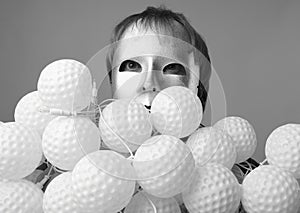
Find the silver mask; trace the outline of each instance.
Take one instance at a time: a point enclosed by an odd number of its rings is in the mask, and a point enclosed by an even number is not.
[[[209,63],[199,51],[190,44],[180,39],[170,36],[162,35],[151,32],[141,33],[134,29],[124,34],[126,35],[117,43],[113,57],[112,64],[112,88],[113,98],[134,98],[145,105],[150,107],[153,99],[158,92],[167,87],[178,85],[184,86],[189,88],[197,94],[199,82],[200,79],[206,90],[208,90],[208,83],[211,72],[203,73],[204,77],[200,71],[201,65],[199,64]]]

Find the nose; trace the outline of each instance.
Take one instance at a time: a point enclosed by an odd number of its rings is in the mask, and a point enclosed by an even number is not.
[[[143,83],[142,88],[143,92],[155,92],[159,90],[158,76],[159,72],[156,70],[154,70],[150,69],[145,72],[145,79]]]
[[[155,67],[151,58],[148,58],[147,65],[147,66],[144,73],[145,77],[143,82],[142,85],[142,91],[145,92],[156,92],[160,90],[159,81],[159,77],[160,73],[159,71],[155,69]]]
[[[144,91],[153,91],[153,92],[157,91],[156,87],[154,86],[148,86],[150,87],[143,86],[142,89]]]

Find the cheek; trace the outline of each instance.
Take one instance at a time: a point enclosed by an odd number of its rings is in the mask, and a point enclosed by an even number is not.
[[[121,88],[131,86],[129,85],[137,87],[138,86],[140,81],[142,80],[142,76],[140,74],[136,73],[133,73],[128,72],[124,73],[117,73],[115,77],[114,81],[116,84],[117,88]]]
[[[174,76],[176,75],[172,76],[170,74],[169,76],[165,76],[163,77],[161,82],[160,83],[161,89],[162,89],[172,86],[181,86],[188,87],[188,80],[186,76]]]
[[[113,96],[117,98],[128,98],[134,96],[137,92],[139,87],[140,87],[143,77],[144,76],[139,73],[133,73],[128,72],[124,73],[120,72],[117,72],[113,74],[113,86],[112,84],[113,90]]]

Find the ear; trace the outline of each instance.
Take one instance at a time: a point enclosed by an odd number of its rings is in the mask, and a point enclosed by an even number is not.
[[[200,99],[202,103],[203,107],[203,111],[204,111],[207,99],[209,86],[209,82],[211,74],[211,65],[210,63],[202,53],[195,49],[195,50],[190,53],[189,58],[189,67],[192,73],[191,82],[189,87],[195,92]]]
[[[199,58],[200,70],[200,80],[206,92],[208,92],[209,88],[209,83],[211,75],[211,64],[209,60],[202,54],[201,54]]]
[[[189,87],[196,95],[198,92],[198,90],[200,78],[200,68],[199,63],[197,64],[195,56],[194,51],[191,51],[189,54],[188,66],[190,71],[190,78]]]
[[[198,91],[197,95],[200,99],[202,104],[203,111],[204,113],[205,109],[207,99],[207,95],[208,95],[206,90],[200,80],[199,82]]]
[[[108,71],[108,76],[109,80],[108,78],[110,84],[112,84],[112,70]]]

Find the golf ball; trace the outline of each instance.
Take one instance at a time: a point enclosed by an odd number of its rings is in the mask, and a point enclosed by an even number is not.
[[[38,94],[38,91],[34,91],[27,94],[19,100],[19,101],[16,106],[14,114],[15,121],[37,130],[39,133],[41,137],[46,126],[55,116],[40,112],[39,110],[43,105],[43,104]]]
[[[91,101],[92,95],[92,80],[90,72],[88,68],[82,63],[72,59],[62,59],[53,62],[47,65],[42,71],[39,77],[37,86],[40,98],[44,103],[46,107],[60,109],[70,111],[79,111],[87,107]]]
[[[172,197],[182,192],[192,179],[193,175],[194,175],[195,163],[193,156],[187,145],[185,144],[179,139],[173,136],[165,135],[158,135],[152,137],[143,143],[137,150],[135,154],[133,164],[138,178],[138,182],[146,192],[160,198],[165,198]]]
[[[134,195],[130,202],[125,209],[125,213],[155,213],[153,212],[160,213],[181,213],[180,207],[174,198],[158,198],[146,193],[146,192],[141,191]],[[154,206],[156,210],[155,212],[154,210]]]
[[[295,178],[300,178],[300,124],[286,124],[279,127],[274,130],[269,136],[266,142],[265,151],[266,156],[268,163],[275,166],[288,171],[292,172]]]
[[[43,207],[44,213],[58,213],[56,212],[65,213],[79,213],[77,206],[73,198],[72,191],[72,173],[70,172],[66,172],[59,175],[52,180],[47,187],[43,198]]]
[[[192,152],[197,166],[203,166],[208,163],[218,163],[222,164],[228,168],[231,169],[234,164],[236,160],[236,151],[231,137],[225,132],[215,128],[211,127],[205,127],[199,129],[191,135],[188,139],[186,144],[187,144]]]
[[[21,179],[16,181],[6,180],[0,179],[0,212],[3,213],[42,213],[43,211],[42,207],[43,197],[43,192],[36,185],[29,181]]]
[[[183,200],[186,207],[190,213],[210,213],[214,212],[221,213],[231,213],[235,212],[238,208],[240,203],[241,195],[241,188],[236,178],[232,172],[227,168],[220,164],[207,164],[202,167],[197,167],[196,175],[193,181],[189,186],[182,194]]]
[[[85,156],[77,163],[72,172],[72,190],[75,201],[80,208],[80,210],[86,213],[91,213],[98,212],[96,213],[117,212],[124,208],[129,202],[133,195],[135,187],[135,173],[130,161],[125,159],[123,156],[113,151],[107,150],[99,150]]]
[[[249,173],[245,178],[242,184],[242,203],[247,213],[272,213],[276,212],[293,213],[297,212],[298,206],[299,206],[300,194],[299,186],[297,180],[288,172],[271,165],[264,165],[258,167]]]
[[[1,123],[0,126],[0,178],[15,179],[19,179],[27,176],[33,172],[38,166],[42,158],[41,138],[36,130],[28,128],[21,124],[16,122],[11,122],[9,123]]]
[[[151,120],[155,129],[162,134],[171,135],[181,138],[188,136],[196,130],[200,125],[202,118],[202,105],[199,97],[195,94],[189,89],[185,87],[179,86],[173,86],[165,89],[159,92],[155,97],[151,105]]]
[[[142,104],[129,99],[120,99],[111,103],[104,108],[102,115],[99,121],[99,128],[101,132],[101,137],[106,146],[111,149],[120,152],[125,153],[130,152],[123,143],[125,143],[129,147],[131,151],[135,151],[141,144],[151,136],[152,131],[152,127],[151,123],[149,119],[149,112]]]
[[[42,142],[42,146],[44,154],[47,159],[51,163],[55,166],[61,169],[66,170],[72,170],[77,162],[84,156],[89,153],[94,151],[99,150],[101,141],[100,138],[100,133],[97,127],[89,118],[85,117],[72,117],[58,116],[49,123],[45,129],[43,136]]]
[[[244,161],[251,157],[254,153],[257,145],[257,141],[256,136],[254,129],[250,123],[246,120],[240,117],[232,116],[230,117],[226,117],[218,121],[214,126],[215,127],[220,129],[228,133],[232,138],[236,148],[237,154],[236,163],[239,163]]]

